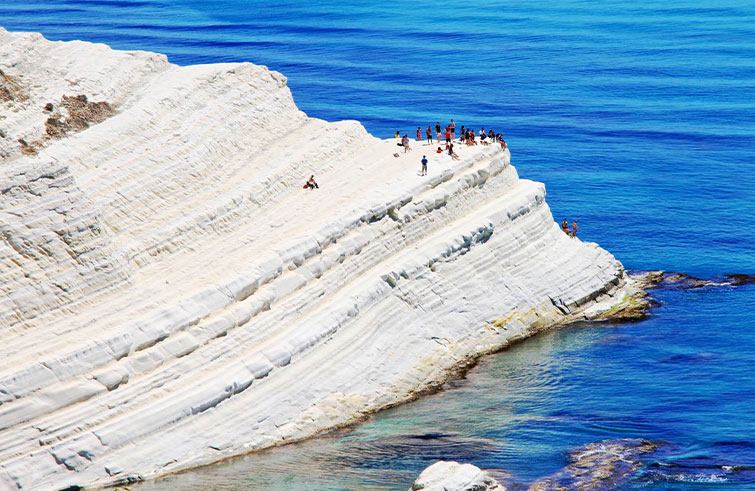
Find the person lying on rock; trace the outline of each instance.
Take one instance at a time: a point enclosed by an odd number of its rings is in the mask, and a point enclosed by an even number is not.
[[[309,188],[310,190],[314,190],[315,188],[319,189],[319,187],[315,180],[313,175],[312,174],[303,187],[305,189]]]

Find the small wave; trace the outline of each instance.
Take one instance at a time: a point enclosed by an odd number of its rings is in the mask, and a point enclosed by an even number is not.
[[[688,483],[722,483],[730,481],[724,474],[718,473],[709,474],[697,473],[675,473],[671,474],[663,473],[651,473],[645,477],[651,481],[679,482]]]

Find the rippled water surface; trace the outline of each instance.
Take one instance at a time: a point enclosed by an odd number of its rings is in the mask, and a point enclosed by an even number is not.
[[[298,106],[310,115],[330,120],[359,119],[371,133],[383,137],[440,121],[493,128],[505,134],[520,176],[545,182],[555,219],[579,219],[582,239],[598,241],[630,269],[669,269],[702,276],[755,272],[755,6],[752,1],[656,1],[414,2],[298,1],[255,2],[238,0],[5,0],[0,3],[0,24],[8,29],[41,31],[48,39],[101,41],[117,48],[159,51],[178,64],[251,61],[285,73]],[[755,378],[753,374],[755,287],[657,291],[663,304],[647,322],[617,327],[580,326],[549,333],[486,360],[446,392],[383,413],[351,430],[147,485],[144,489],[257,487],[283,489],[406,488],[419,471],[437,458],[458,459],[511,473],[506,482],[518,487],[564,467],[568,451],[586,443],[615,438],[647,438],[665,442],[659,451],[643,458],[643,467],[625,487],[632,489],[755,489]]]

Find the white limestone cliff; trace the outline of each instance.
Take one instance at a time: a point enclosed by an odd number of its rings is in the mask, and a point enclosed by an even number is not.
[[[310,118],[296,108],[283,75],[247,63],[178,67],[153,53],[113,51],[106,46],[81,42],[49,42],[37,34],[0,30],[0,362],[0,489],[59,489],[69,485],[103,485],[147,478],[310,436],[407,400],[439,383],[456,367],[542,329],[587,315],[596,316],[626,299],[632,288],[618,260],[596,245],[567,237],[552,220],[542,184],[518,178],[507,151],[497,146],[461,148],[459,162],[420,145],[395,159],[396,143],[371,137],[357,121],[332,123]],[[430,158],[428,177],[417,175],[423,152]],[[311,173],[321,185],[315,192],[301,189]]]

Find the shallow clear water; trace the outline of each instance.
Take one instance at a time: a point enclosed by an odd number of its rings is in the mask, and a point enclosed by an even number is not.
[[[0,24],[11,30],[38,30],[51,39],[81,39],[106,43],[116,48],[159,51],[180,64],[251,60],[285,73],[298,106],[312,116],[330,120],[359,119],[373,135],[384,137],[455,118],[455,122],[504,132],[521,176],[545,182],[556,221],[578,219],[583,240],[596,240],[631,269],[668,269],[701,276],[755,272],[755,9],[752,0],[649,2],[564,0],[557,2],[382,2],[283,0],[263,5],[239,0],[6,0],[0,4]],[[669,442],[655,458],[665,466],[649,466],[628,486],[655,489],[743,489],[755,481],[751,471],[723,472],[720,465],[755,465],[753,352],[755,287],[657,292],[664,304],[650,321],[616,328],[577,327],[546,334],[486,360],[451,391],[383,413],[349,432],[181,476],[180,488],[197,479],[205,487],[242,489],[247,481],[263,487],[325,489],[383,485],[392,489],[405,488],[422,468],[437,458],[459,459],[510,472],[514,483],[528,482],[563,467],[567,450],[604,438],[647,437]]]

